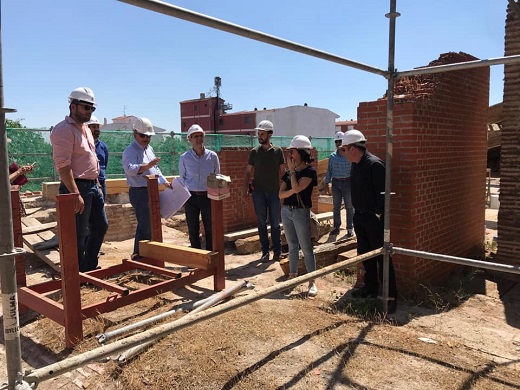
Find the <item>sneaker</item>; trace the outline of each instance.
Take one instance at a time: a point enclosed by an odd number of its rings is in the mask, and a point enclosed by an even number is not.
[[[352,229],[348,229],[347,232],[347,233],[346,237],[349,238],[354,237],[354,233]]]
[[[333,228],[330,233],[330,235],[338,235],[339,233],[339,228]]]
[[[270,261],[270,257],[269,253],[264,253],[266,254],[262,254],[260,261],[262,263],[266,263]]]
[[[279,262],[280,260],[280,254],[275,254],[274,253],[273,258],[272,260],[276,262]]]
[[[314,281],[310,281],[309,284],[308,295],[309,297],[313,297],[317,296],[318,292],[318,290],[315,282]]]
[[[357,298],[376,298],[377,296],[377,292],[367,288],[366,286],[352,292],[352,297]]]

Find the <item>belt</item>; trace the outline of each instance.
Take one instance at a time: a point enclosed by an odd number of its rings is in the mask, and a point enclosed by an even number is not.
[[[286,205],[284,204],[283,206],[290,209],[300,209],[304,207],[300,205]]]
[[[138,189],[146,189],[149,187],[145,186],[140,186],[142,187],[131,187],[129,188]]]
[[[334,178],[331,180],[346,181],[350,181],[350,177],[346,178]]]
[[[191,194],[197,196],[207,196],[207,191],[190,191]]]
[[[74,181],[76,182],[80,182],[91,183],[96,182],[96,179],[87,179],[75,178]]]

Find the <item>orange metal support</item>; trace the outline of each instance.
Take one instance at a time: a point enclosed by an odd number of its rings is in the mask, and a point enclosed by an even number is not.
[[[145,258],[138,261],[123,260],[122,263],[102,269],[79,273],[74,205],[78,195],[74,194],[57,195],[57,212],[61,275],[61,280],[54,280],[31,286],[19,285],[19,303],[44,315],[65,327],[66,347],[72,347],[83,339],[82,324],[83,318],[90,318],[168,291],[188,285],[214,275],[214,289],[217,291],[225,289],[224,245],[223,232],[223,210],[221,201],[212,201],[213,243],[214,250],[218,252],[214,258],[213,266],[206,270],[197,268],[186,273],[176,272],[164,267],[164,261],[159,259]],[[103,279],[118,274],[140,269],[152,272],[163,277],[163,281],[131,291],[127,288]],[[152,240],[162,242],[162,228],[157,177],[148,177],[152,233]],[[86,282],[110,292],[106,299],[81,307],[80,283]],[[15,234],[20,246],[23,241],[21,225],[21,216],[19,212],[14,214],[13,223]],[[63,305],[49,298],[45,294],[61,289]],[[25,271],[22,257],[20,280],[25,281]],[[19,205],[19,198],[13,194],[13,210]]]
[[[218,252],[217,260],[215,264],[214,273],[214,290],[217,291],[225,290],[225,264],[224,231],[224,220],[222,200],[211,200],[211,201],[212,224],[213,246],[213,251]]]
[[[63,304],[66,342],[67,347],[72,347],[83,339],[81,307],[79,265],[78,261],[76,227],[74,205],[78,198],[79,194],[57,195],[57,210],[60,260],[62,283]]]

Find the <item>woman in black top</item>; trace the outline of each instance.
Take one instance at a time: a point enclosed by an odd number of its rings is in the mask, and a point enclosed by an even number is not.
[[[298,276],[299,247],[303,250],[305,264],[307,272],[312,272],[316,270],[316,263],[311,240],[310,219],[310,209],[312,205],[312,188],[317,185],[317,177],[316,170],[310,165],[313,160],[310,155],[311,143],[307,137],[300,135],[294,137],[288,149],[289,153],[286,160],[289,171],[283,176],[279,195],[283,202],[281,215],[285,236],[287,240],[289,249],[289,279]],[[315,281],[311,280],[309,284],[308,296],[314,297],[318,292]]]

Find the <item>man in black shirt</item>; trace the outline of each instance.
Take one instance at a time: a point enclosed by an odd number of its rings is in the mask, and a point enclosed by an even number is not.
[[[366,150],[366,139],[360,131],[353,129],[343,134],[342,147],[346,159],[352,162],[351,179],[351,192],[352,202],[355,210],[354,217],[354,227],[357,238],[357,255],[363,254],[382,247],[384,242],[384,204],[385,182],[385,164],[381,159]],[[362,262],[365,269],[365,286],[351,294],[355,297],[377,297],[379,289],[379,280],[383,280],[383,254]],[[393,299],[388,302],[388,313],[393,313],[396,309],[397,287],[392,259],[390,257],[389,272],[389,297]]]

